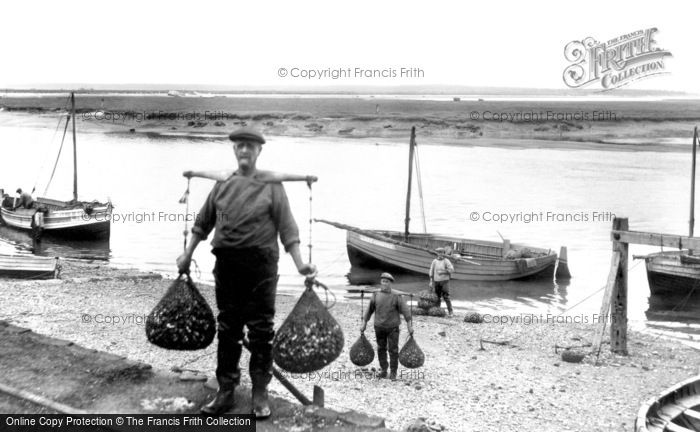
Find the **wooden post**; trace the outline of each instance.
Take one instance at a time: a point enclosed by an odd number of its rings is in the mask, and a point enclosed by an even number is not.
[[[618,354],[627,355],[627,299],[628,291],[627,287],[628,259],[629,244],[619,241],[619,235],[615,235],[613,241],[613,251],[619,253],[619,269],[612,293],[610,337],[611,351]],[[629,228],[628,218],[615,218],[613,221],[613,230],[627,231]]]
[[[324,390],[320,387],[316,385],[314,385],[313,392],[313,405],[314,405],[318,407],[324,407],[325,399],[324,394]]]
[[[74,166],[73,187],[73,199],[76,203],[78,200],[78,192],[77,163],[77,155],[76,132],[76,123],[75,118],[76,114],[74,93],[71,91],[71,104],[72,118],[73,140],[73,162]]]
[[[561,246],[556,269],[555,276],[555,280],[567,280],[572,278],[571,274],[568,267],[567,246]]]
[[[603,300],[598,318],[598,329],[594,335],[594,339],[592,345],[592,351],[598,358],[606,326],[610,312],[613,290],[618,278],[620,263],[620,253],[616,251],[613,251],[611,265],[608,278],[603,296]]]
[[[694,237],[694,224],[695,220],[694,216],[695,198],[695,185],[696,163],[696,153],[697,129],[695,126],[693,139],[692,144],[692,156],[691,179],[690,208],[689,229],[689,237]],[[689,250],[689,255],[693,255],[693,251]]]

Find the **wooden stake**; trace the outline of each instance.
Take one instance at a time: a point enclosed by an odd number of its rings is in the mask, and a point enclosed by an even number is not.
[[[627,355],[627,307],[628,285],[627,281],[628,265],[628,256],[629,244],[620,241],[614,238],[613,243],[613,251],[619,252],[619,269],[612,293],[610,339],[611,351],[618,354]],[[615,218],[613,222],[613,230],[627,231],[629,227],[627,218]]]
[[[599,356],[603,338],[610,311],[613,290],[618,278],[620,262],[620,252],[614,251],[612,255],[611,267],[605,289],[598,319],[599,329],[594,335],[594,340],[592,344],[592,354]]]
[[[71,91],[71,104],[72,120],[73,142],[73,162],[74,166],[73,191],[73,199],[76,203],[78,200],[78,188],[77,165],[77,155],[76,132],[76,123],[75,118],[76,114],[74,93]]]
[[[320,386],[316,385],[314,385],[313,392],[313,405],[314,405],[318,407],[324,407],[325,398],[324,395],[324,391]]]
[[[559,258],[558,256],[557,266],[555,274],[555,280],[564,280],[571,279],[571,274],[568,267],[567,247],[563,245],[560,249]]]

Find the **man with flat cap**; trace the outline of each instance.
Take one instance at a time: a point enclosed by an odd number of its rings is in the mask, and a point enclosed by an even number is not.
[[[454,267],[450,260],[445,258],[445,248],[439,247],[434,250],[437,254],[437,258],[432,261],[429,271],[429,285],[432,290],[433,288],[438,300],[438,306],[440,306],[441,299],[444,299],[448,309],[448,313],[451,317],[453,315],[453,311],[449,293],[449,281],[454,270]]]
[[[217,364],[216,374],[219,388],[215,398],[201,409],[204,414],[213,415],[223,414],[235,406],[234,389],[240,382],[239,362],[242,350],[243,328],[247,326],[251,352],[249,370],[252,383],[253,412],[258,419],[270,416],[267,388],[272,376],[272,346],[279,251],[278,235],[285,249],[291,256],[300,274],[311,275],[316,272],[315,266],[303,262],[299,248],[299,233],[282,183],[265,181],[265,175],[257,170],[256,164],[265,140],[259,132],[251,128],[242,128],[229,135],[239,168],[227,179],[216,183],[205,202],[192,229],[192,238],[186,250],[177,260],[179,272],[187,272],[197,245],[216,229],[212,242],[212,252],[216,257],[214,272],[217,307],[218,337]]]
[[[393,275],[385,272],[380,275],[381,290],[374,293],[364,317],[361,327],[361,332],[365,331],[367,323],[374,313],[374,326],[378,349],[378,358],[381,370],[379,378],[387,378],[387,369],[390,365],[390,380],[396,380],[399,350],[398,345],[400,329],[400,316],[404,316],[409,334],[413,335],[412,318],[406,302],[399,294],[392,292]],[[387,360],[387,349],[389,353],[389,364]]]

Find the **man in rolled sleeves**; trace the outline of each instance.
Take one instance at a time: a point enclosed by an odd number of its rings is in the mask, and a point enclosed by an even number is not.
[[[398,344],[400,329],[400,315],[404,316],[409,334],[413,335],[412,321],[409,309],[402,297],[398,294],[392,292],[391,286],[394,281],[393,275],[383,272],[380,277],[381,290],[373,295],[368,309],[364,317],[361,332],[365,331],[367,323],[373,314],[375,314],[374,322],[375,332],[378,348],[378,358],[381,369],[379,378],[387,378],[387,369],[390,365],[390,379],[395,381],[398,367]],[[387,350],[389,354],[389,364],[387,360]]]
[[[215,398],[201,409],[205,415],[220,415],[234,407],[234,389],[240,382],[239,362],[242,350],[243,328],[247,326],[251,352],[249,370],[252,383],[253,412],[258,419],[270,416],[267,388],[272,376],[272,347],[278,264],[278,234],[285,249],[291,256],[300,274],[309,275],[316,273],[315,265],[303,262],[299,248],[299,233],[289,205],[283,184],[266,182],[263,174],[256,169],[256,163],[265,140],[259,132],[250,128],[243,128],[229,134],[239,169],[228,179],[216,183],[199,213],[192,231],[192,238],[186,250],[177,260],[178,270],[188,272],[193,252],[215,227],[216,231],[211,243],[216,260],[214,271],[217,306],[219,310],[218,319],[217,379],[220,386]]]
[[[437,258],[432,261],[429,272],[430,281],[429,286],[433,288],[438,298],[438,307],[440,304],[441,298],[443,297],[447,306],[449,315],[453,316],[453,311],[449,293],[449,282],[451,275],[454,271],[454,267],[450,260],[445,258],[445,249],[440,247],[435,250],[437,254]]]

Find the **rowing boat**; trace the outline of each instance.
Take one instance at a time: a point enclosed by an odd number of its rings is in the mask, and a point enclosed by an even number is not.
[[[652,398],[643,404],[638,412],[635,424],[635,432],[700,432],[700,374],[673,386],[663,392],[658,396]]]
[[[0,277],[8,278],[29,279],[45,279],[56,277],[57,261],[55,258],[34,256],[30,255],[12,255],[0,254]]]

